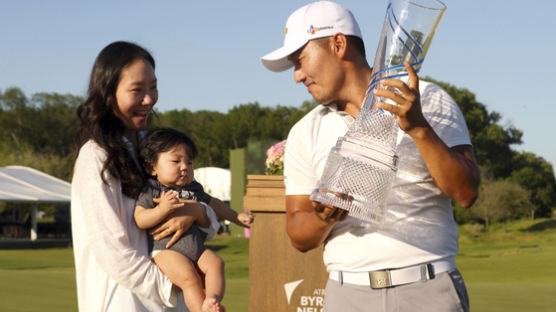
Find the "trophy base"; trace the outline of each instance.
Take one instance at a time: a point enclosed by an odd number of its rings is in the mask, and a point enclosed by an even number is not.
[[[357,198],[351,195],[342,193],[333,190],[322,188],[314,190],[310,197],[311,200],[320,202],[324,204],[346,210],[349,212],[349,216],[375,224],[381,224],[384,218],[385,210],[384,205],[380,206],[369,206],[365,199]]]
[[[328,205],[340,208],[349,211],[350,216],[373,223],[382,223],[385,213],[385,199],[391,187],[397,168],[397,157],[393,151],[388,151],[370,141],[359,138],[340,137],[335,147],[331,150],[318,188],[311,194],[310,199]]]

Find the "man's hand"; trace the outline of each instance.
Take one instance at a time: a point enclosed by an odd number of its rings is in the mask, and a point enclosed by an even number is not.
[[[377,107],[381,108],[394,114],[398,121],[399,127],[413,139],[437,187],[445,194],[451,198],[462,207],[470,207],[478,196],[478,188],[480,180],[480,176],[473,149],[470,145],[464,145],[449,147],[438,136],[424,117],[421,107],[419,88],[419,79],[414,69],[407,62],[405,64],[409,77],[409,85],[398,79],[390,79],[383,81],[381,85],[391,89],[389,90],[380,89],[375,92],[376,96],[383,97],[393,100],[397,105],[377,101]]]
[[[419,85],[419,79],[415,70],[408,62],[404,64],[409,76],[409,80],[408,84],[398,79],[388,79],[381,82],[382,88],[378,88],[375,92],[376,97],[384,97],[393,100],[397,105],[381,102],[377,102],[377,107],[390,112],[396,116],[400,128],[411,136],[413,132],[420,128],[426,127],[430,127],[422,112],[420,100]]]
[[[312,206],[313,206],[317,216],[322,220],[328,223],[335,223],[343,220],[349,215],[349,211],[336,207],[328,206],[316,201],[312,201]]]

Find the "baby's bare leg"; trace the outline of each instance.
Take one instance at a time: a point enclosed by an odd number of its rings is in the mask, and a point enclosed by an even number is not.
[[[220,304],[224,294],[225,288],[224,263],[221,258],[216,255],[213,251],[206,249],[201,255],[197,263],[200,269],[205,275],[205,288],[206,298],[203,304],[203,312],[221,312],[225,310]]]
[[[205,299],[205,296],[203,291],[202,282],[192,261],[181,253],[171,250],[161,250],[153,257],[154,261],[166,276],[177,286],[182,290],[184,297],[185,304],[191,312],[198,312],[202,311],[202,305]]]

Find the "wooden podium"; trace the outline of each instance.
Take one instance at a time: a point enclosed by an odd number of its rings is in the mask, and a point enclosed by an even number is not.
[[[292,247],[286,232],[285,196],[283,176],[248,175],[246,196],[244,198],[244,208],[250,210],[255,215],[255,220],[251,227],[249,249],[249,312],[268,311],[321,312],[323,303],[324,290],[328,276],[322,260],[323,247],[303,253]]]

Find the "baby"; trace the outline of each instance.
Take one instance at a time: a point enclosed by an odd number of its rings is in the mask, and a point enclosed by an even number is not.
[[[139,195],[136,205],[134,216],[138,227],[142,229],[148,229],[156,226],[177,209],[183,206],[183,202],[202,202],[211,206],[218,217],[246,227],[252,222],[253,218],[249,213],[237,213],[219,199],[213,198],[203,191],[203,186],[194,180],[193,160],[197,153],[195,143],[186,135],[176,130],[167,128],[158,128],[148,132],[139,145],[140,155],[146,173],[151,176],[144,191]],[[220,303],[224,294],[225,283],[224,278],[224,262],[212,251],[205,248],[204,244],[207,234],[199,229],[194,223],[187,232],[183,234],[175,244],[167,248],[171,236],[156,241],[151,238],[153,260],[176,286],[182,289],[187,307],[193,312],[199,311],[206,312],[224,311],[224,307]],[[205,275],[206,294],[203,290],[203,284],[197,270]],[[158,205],[153,202],[154,198],[159,198]]]

